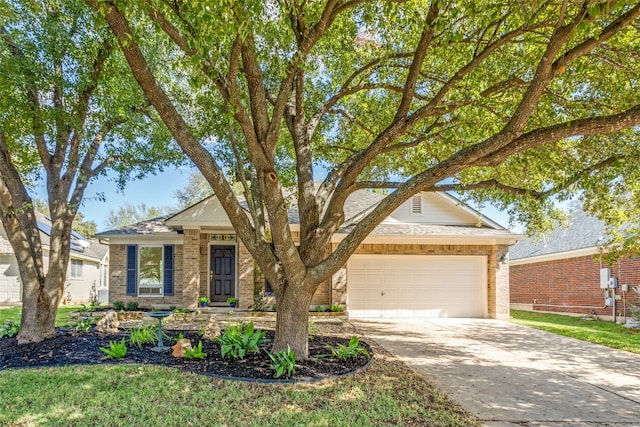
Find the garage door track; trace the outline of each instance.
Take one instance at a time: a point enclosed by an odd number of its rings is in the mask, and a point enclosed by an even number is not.
[[[452,399],[487,425],[492,427],[513,426],[606,426],[623,427],[640,426],[640,355],[613,349],[497,320],[470,319],[380,320],[352,320],[351,323],[364,335],[377,342],[436,385]]]

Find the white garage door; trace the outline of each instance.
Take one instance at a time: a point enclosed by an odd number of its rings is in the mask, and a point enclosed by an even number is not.
[[[347,305],[350,316],[363,318],[382,317],[402,317],[406,318],[421,317],[487,317],[487,258],[483,256],[391,255],[353,255],[347,266]]]
[[[11,255],[0,255],[0,302],[21,302],[21,288],[18,274],[18,270],[16,258]]]

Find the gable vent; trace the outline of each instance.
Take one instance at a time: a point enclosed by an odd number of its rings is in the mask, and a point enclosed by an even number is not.
[[[411,202],[411,213],[414,215],[421,215],[422,213],[422,200],[420,195],[416,195],[412,197]]]

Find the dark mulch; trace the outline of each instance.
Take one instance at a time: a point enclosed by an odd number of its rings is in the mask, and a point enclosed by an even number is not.
[[[165,345],[172,345],[180,332],[196,346],[201,340],[206,357],[200,360],[173,357],[170,350],[159,353],[152,351],[150,345],[140,349],[127,344],[127,354],[124,358],[116,360],[109,359],[100,351],[100,347],[109,347],[109,341],[118,341],[129,336],[125,330],[118,334],[106,335],[91,331],[74,335],[70,329],[58,328],[56,337],[39,343],[18,345],[15,338],[0,339],[0,370],[11,368],[50,367],[78,364],[95,364],[136,363],[169,366],[207,375],[260,380],[273,379],[273,371],[270,367],[271,361],[267,354],[274,337],[273,331],[266,330],[266,340],[260,347],[260,353],[250,353],[242,360],[222,359],[219,342],[204,339],[193,330],[170,330],[165,332],[172,340],[165,340]],[[330,357],[330,351],[326,346],[348,345],[349,337],[324,335],[315,337],[309,340],[309,359],[299,360],[293,380],[311,380],[331,378],[351,374],[368,365],[369,359],[362,355],[346,360]],[[373,355],[371,348],[366,342],[360,343]]]

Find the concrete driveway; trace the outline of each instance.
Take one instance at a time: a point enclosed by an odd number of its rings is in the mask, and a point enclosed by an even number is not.
[[[478,418],[487,426],[608,426],[623,427],[640,426],[640,355],[612,349],[501,321],[484,319],[432,319],[407,321],[399,320],[352,320],[351,323],[364,335],[377,342],[436,385],[452,399]]]

